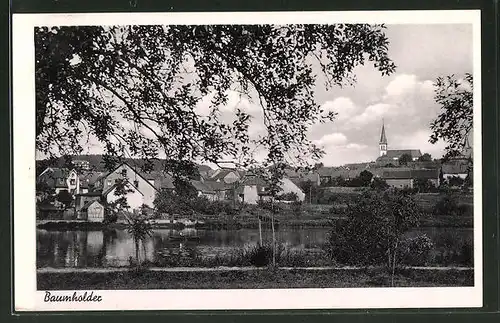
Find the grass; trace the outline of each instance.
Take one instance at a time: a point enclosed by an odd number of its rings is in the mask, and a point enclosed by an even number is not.
[[[252,289],[275,288],[335,288],[390,287],[390,275],[382,269],[305,271],[301,270],[268,270],[242,271],[190,272],[172,272],[134,271],[99,273],[37,273],[37,290],[75,290],[134,289]],[[457,286],[473,286],[473,271],[443,271],[401,270],[395,276],[395,287],[434,287]]]

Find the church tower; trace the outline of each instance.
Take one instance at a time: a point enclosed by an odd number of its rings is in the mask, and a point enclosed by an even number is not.
[[[379,144],[379,148],[380,156],[383,156],[387,154],[387,140],[385,132],[385,127],[384,122],[383,122]]]

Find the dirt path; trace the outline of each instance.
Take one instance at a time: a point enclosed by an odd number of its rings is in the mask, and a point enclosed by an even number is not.
[[[265,270],[268,267],[164,267],[150,267],[145,269],[156,272],[213,272],[236,271],[246,272],[251,271]],[[127,267],[103,268],[60,268],[44,267],[36,269],[38,273],[99,273],[122,272],[130,271],[131,269]],[[371,267],[364,267],[345,266],[341,267],[279,267],[280,270],[322,271],[329,270],[342,271],[352,271],[369,269]],[[404,267],[404,269],[427,271],[470,271],[475,268],[469,267]]]

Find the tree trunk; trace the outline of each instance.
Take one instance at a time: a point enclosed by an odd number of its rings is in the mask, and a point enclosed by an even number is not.
[[[262,222],[260,216],[261,215],[258,215],[259,231],[259,241],[261,247],[262,245]]]
[[[391,287],[394,287],[394,277],[395,273],[396,259],[396,253],[398,242],[398,240],[396,239],[393,253],[392,268],[391,283]]]
[[[139,267],[140,267],[139,254],[139,243],[138,239],[134,238],[135,247],[136,259],[136,266]]]
[[[275,236],[274,217],[274,211],[273,200],[271,200],[271,216],[272,224],[271,222],[272,230],[272,236],[273,244],[272,248],[273,258],[273,267],[277,266],[276,265],[276,241]]]

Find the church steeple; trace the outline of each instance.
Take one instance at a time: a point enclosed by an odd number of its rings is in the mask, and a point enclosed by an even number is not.
[[[380,156],[383,156],[387,154],[387,140],[385,132],[385,128],[384,119],[383,121],[380,138],[379,145]]]

